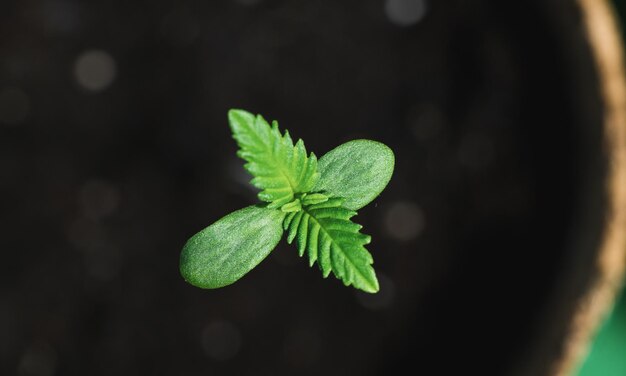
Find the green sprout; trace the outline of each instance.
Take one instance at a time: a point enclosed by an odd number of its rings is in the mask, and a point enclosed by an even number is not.
[[[345,284],[373,294],[380,289],[373,266],[373,258],[364,246],[371,242],[371,237],[360,232],[362,226],[351,221],[357,210],[368,204],[381,193],[391,178],[395,161],[393,152],[384,144],[369,140],[353,140],[338,146],[318,160],[312,152],[309,156],[301,139],[294,144],[288,131],[280,133],[276,120],[270,126],[264,117],[241,110],[229,110],[228,119],[234,138],[239,146],[238,156],[246,161],[245,168],[253,177],[250,183],[260,190],[258,197],[263,203],[236,211],[224,217],[191,237],[183,247],[180,259],[180,272],[186,281],[197,287],[211,289],[230,285],[241,278],[259,264],[277,245],[285,231],[289,245],[296,239],[300,257],[307,253],[310,266],[317,262],[325,278],[332,273]]]

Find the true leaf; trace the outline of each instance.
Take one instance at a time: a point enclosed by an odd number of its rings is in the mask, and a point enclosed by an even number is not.
[[[302,199],[302,204],[305,205],[311,205],[320,203],[324,202],[328,200],[328,196],[320,193],[313,193],[311,194],[305,194]]]
[[[344,207],[354,210],[358,210],[369,203],[380,194],[390,180],[393,172],[395,160],[393,152],[385,145],[379,142],[368,140],[355,140],[343,144],[332,150],[319,159],[318,169],[321,174],[314,191],[323,191],[332,196],[345,198]]]
[[[286,204],[281,207],[281,211],[286,212],[284,213],[295,212],[301,210],[301,203],[299,199],[295,199],[295,200],[290,202]]]
[[[231,129],[234,137],[240,148],[238,155],[248,162],[245,166],[246,170],[254,177],[250,183],[261,190],[258,195],[259,199],[269,203],[268,208],[278,208],[292,201],[297,193],[305,193],[310,191],[316,184],[320,176],[317,170],[317,157],[312,153],[308,156],[302,140],[298,140],[295,146],[288,132],[283,135],[279,131],[277,122],[273,122],[272,127],[259,115],[255,116],[243,110],[230,110],[228,116]]]
[[[285,214],[279,210],[268,209],[264,207],[251,206],[231,213],[199,232],[189,239],[183,248],[180,259],[180,272],[186,281],[198,287],[211,289],[225,286],[231,284],[239,279],[261,262],[275,247],[281,239],[283,231],[281,227]]]
[[[306,251],[311,266],[317,261],[324,277],[328,276],[331,272],[347,286],[349,285],[367,292],[373,293],[378,291],[379,285],[372,265],[373,261],[371,254],[363,246],[370,243],[371,237],[359,232],[362,226],[349,220],[357,213],[342,206],[343,198],[331,198],[324,202],[303,207],[301,211],[291,213],[285,217],[283,227],[288,233],[288,243],[297,238],[299,253],[302,257]]]

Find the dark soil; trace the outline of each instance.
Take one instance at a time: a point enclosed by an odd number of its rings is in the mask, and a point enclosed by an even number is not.
[[[424,18],[409,26],[397,25],[385,12],[385,1],[221,1],[81,2],[68,0],[6,4],[0,15],[0,91],[11,87],[0,106],[0,182],[0,284],[0,375],[389,375],[393,374],[454,375],[470,373],[502,375],[538,361],[533,352],[558,288],[571,269],[589,192],[599,189],[599,156],[600,124],[598,95],[581,34],[579,16],[569,1],[502,2],[498,1],[429,1]],[[276,119],[319,156],[342,142],[358,137],[384,141],[397,153],[395,176],[383,194],[355,218],[374,239],[370,247],[383,290],[372,297],[356,292],[298,258],[296,249],[283,243],[260,266],[231,287],[206,292],[184,283],[178,272],[179,251],[187,238],[227,213],[255,202],[226,123],[226,110],[236,106]],[[78,57],[92,48],[107,52],[116,64],[111,86],[93,93],[74,77]],[[590,244],[597,238],[596,228],[588,227],[583,234]],[[544,363],[529,374],[542,374]]]

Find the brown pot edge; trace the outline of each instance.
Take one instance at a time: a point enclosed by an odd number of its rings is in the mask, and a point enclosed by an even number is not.
[[[551,374],[557,376],[568,376],[573,374],[587,354],[590,342],[612,306],[617,295],[621,289],[626,265],[626,76],[624,68],[624,59],[621,36],[615,11],[608,0],[577,0],[583,19],[584,28],[599,77],[600,91],[603,98],[604,115],[603,132],[605,152],[610,163],[606,180],[607,210],[606,225],[603,231],[597,259],[597,275],[579,300],[575,311],[569,323],[568,335],[564,338],[562,355],[553,363]]]

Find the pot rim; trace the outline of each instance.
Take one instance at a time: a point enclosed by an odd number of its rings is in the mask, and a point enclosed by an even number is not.
[[[575,0],[581,11],[582,20],[593,61],[597,69],[599,80],[599,90],[603,98],[604,120],[602,126],[603,144],[609,164],[603,190],[607,198],[606,224],[602,232],[596,263],[597,273],[577,301],[575,310],[567,325],[569,329],[562,343],[562,352],[552,365],[550,375],[567,376],[574,373],[587,355],[591,341],[613,305],[616,298],[621,289],[626,265],[626,82],[625,65],[621,36],[615,11],[608,0]]]

